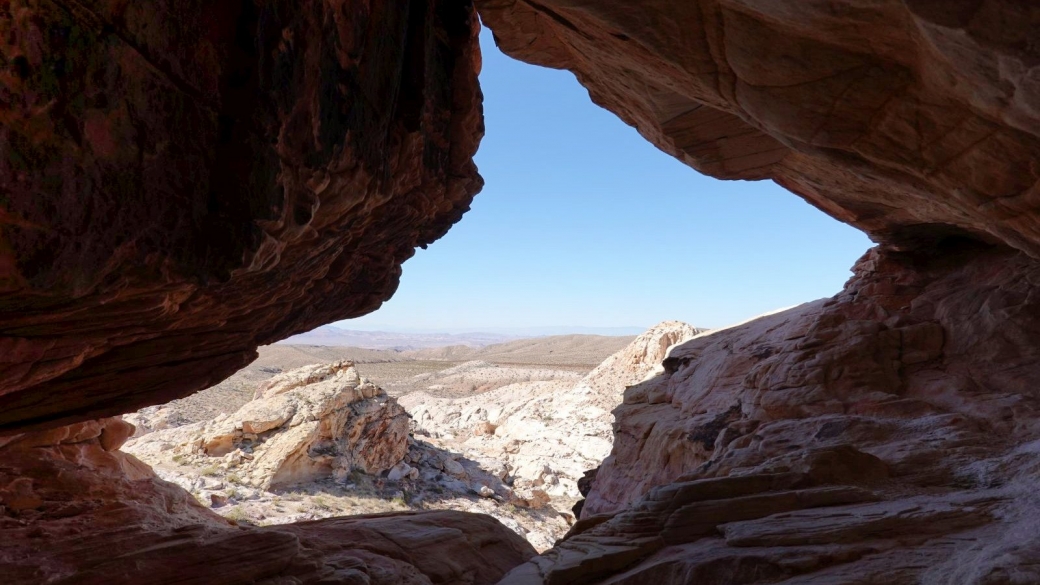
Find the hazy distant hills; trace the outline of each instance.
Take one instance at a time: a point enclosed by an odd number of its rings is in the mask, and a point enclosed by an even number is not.
[[[636,336],[565,335],[521,339],[478,348],[462,346],[439,347],[409,351],[402,354],[412,360],[432,360],[458,362],[478,360],[499,364],[583,365],[590,366],[598,365],[602,360],[628,345]]]
[[[458,334],[436,333],[406,333],[375,331],[360,331],[344,329],[330,325],[326,325],[305,333],[293,336],[277,343],[288,345],[311,345],[404,350],[451,346],[481,347],[516,339],[521,336],[490,333],[462,333]]]
[[[293,336],[277,343],[285,345],[310,345],[336,347],[350,347],[374,349],[390,349],[402,351],[458,346],[477,348],[517,340],[535,338],[551,335],[556,336],[623,337],[630,339],[643,330],[632,327],[609,327],[599,328],[577,327],[552,327],[507,329],[490,332],[471,332],[449,333],[425,332],[365,331],[346,329],[332,325],[326,325],[305,333]]]

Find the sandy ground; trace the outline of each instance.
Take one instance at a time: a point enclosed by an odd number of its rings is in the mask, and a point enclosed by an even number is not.
[[[278,373],[314,363],[329,363],[345,359],[355,361],[360,373],[392,395],[399,396],[416,391],[427,391],[436,396],[457,397],[488,391],[511,383],[535,380],[562,380],[579,378],[631,341],[633,337],[614,337],[590,335],[568,335],[525,339],[478,348],[455,346],[402,352],[367,348],[277,344],[259,348],[259,359],[217,385],[183,399],[172,401],[170,405],[185,422],[194,422],[211,419],[222,413],[232,413],[251,399],[256,385]],[[438,379],[435,374],[475,361],[505,368],[466,367],[466,373]]]

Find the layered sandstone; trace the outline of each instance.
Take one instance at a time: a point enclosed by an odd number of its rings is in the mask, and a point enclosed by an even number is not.
[[[117,449],[134,428],[120,419],[104,419],[6,439],[0,450],[0,569],[6,584],[66,583],[87,584],[188,583],[367,583],[375,585],[494,584],[507,570],[534,554],[534,550],[520,537],[488,516],[447,511],[356,516],[267,528],[239,527],[202,507],[185,490],[157,478],[145,464]]]
[[[1040,263],[1004,248],[951,242],[941,256],[868,252],[842,294],[697,337],[671,350],[662,374],[628,389],[617,410],[613,451],[596,474],[580,521],[557,547],[511,573],[502,583],[810,583],[1037,583],[1040,542],[1032,528],[1040,514],[1033,483],[1040,470],[1038,400],[1040,347],[1031,341],[1040,330]]]
[[[613,111],[662,149],[704,173],[727,179],[772,179],[879,242],[841,295],[695,340],[669,357],[662,375],[625,393],[613,454],[593,480],[585,517],[559,546],[509,574],[504,583],[857,582],[1038,583],[1036,417],[1040,202],[1040,7],[1023,0],[700,0],[694,1],[476,0],[482,16],[506,52],[534,63],[573,70],[595,101]],[[394,291],[402,262],[460,218],[481,183],[471,160],[481,133],[475,15],[467,2],[363,2],[355,0],[143,2],[20,0],[0,6],[0,417],[1,569],[14,582],[208,582],[218,573],[229,582],[490,582],[532,552],[486,518],[448,514],[336,520],[287,529],[240,529],[214,517],[115,448],[131,430],[121,421],[84,422],[192,393],[227,376],[254,357],[254,347],[327,322],[372,311]]]
[[[328,322],[372,312],[396,290],[402,262],[458,221],[482,183],[471,160],[482,134],[476,16],[465,1],[387,2],[316,0],[289,2],[147,0],[140,2],[17,0],[0,7],[0,231],[0,433],[122,413],[184,396],[218,382],[255,358],[255,348]]]
[[[572,70],[595,102],[616,114],[661,149],[709,176],[727,179],[772,179],[836,218],[864,230],[877,241],[899,248],[919,248],[951,233],[965,233],[1040,256],[1040,75],[1036,66],[1040,59],[1040,5],[1020,0],[817,0],[655,0],[639,2],[588,0],[476,0],[479,12],[503,51],[529,63]]]

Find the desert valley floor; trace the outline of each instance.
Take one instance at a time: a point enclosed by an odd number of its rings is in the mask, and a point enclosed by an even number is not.
[[[659,325],[638,338],[586,335],[539,337],[480,347],[449,346],[406,351],[311,345],[273,345],[260,348],[260,359],[218,385],[188,397],[125,416],[137,429],[123,449],[151,465],[160,476],[188,490],[203,504],[238,524],[273,525],[335,516],[411,510],[458,510],[491,514],[542,551],[552,546],[576,521],[572,507],[583,497],[577,482],[610,453],[612,410],[627,385],[639,382],[659,364],[668,346],[698,333],[689,325],[673,322]],[[352,460],[301,468],[293,460],[317,461],[322,456],[310,433],[300,433],[308,418],[319,425],[332,426],[322,437],[340,451],[358,451]],[[377,388],[353,403],[344,420],[341,396],[346,390],[369,386]],[[223,425],[239,433],[230,444],[220,444],[228,436],[215,430]],[[239,428],[259,432],[243,439]],[[270,419],[260,430],[256,418]]]

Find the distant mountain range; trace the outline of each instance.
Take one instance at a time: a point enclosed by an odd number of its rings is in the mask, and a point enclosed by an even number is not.
[[[440,333],[406,333],[375,331],[362,331],[343,329],[330,325],[326,325],[305,333],[296,335],[277,343],[283,344],[357,347],[361,348],[407,350],[461,345],[472,347],[481,347],[520,338],[520,336],[478,332],[454,334]]]
[[[361,331],[342,328],[332,325],[326,325],[305,333],[299,334],[278,342],[280,344],[355,347],[373,349],[411,350],[455,346],[480,347],[521,339],[551,335],[581,334],[585,335],[628,336],[642,333],[643,329],[635,327],[610,327],[600,328],[578,327],[559,327],[496,329],[492,332],[472,332],[450,333],[425,332],[373,331]]]

